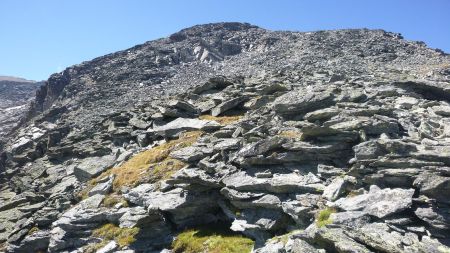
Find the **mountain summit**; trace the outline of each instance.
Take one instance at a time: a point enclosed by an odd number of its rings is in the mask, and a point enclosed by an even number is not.
[[[407,41],[399,34],[379,30],[357,29],[309,32],[271,31],[244,23],[216,23],[187,28],[169,36],[73,66],[50,77],[38,91],[28,110],[0,147],[0,251],[15,252],[291,252],[449,252],[450,228],[450,56],[438,50],[428,48],[424,43]]]

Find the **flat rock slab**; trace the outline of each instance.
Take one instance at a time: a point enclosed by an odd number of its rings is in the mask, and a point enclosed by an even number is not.
[[[380,218],[402,211],[410,207],[412,203],[412,197],[414,193],[414,189],[402,189],[398,188],[394,189],[387,188],[381,189],[374,185],[372,185],[368,193],[356,196],[342,198],[331,204],[332,205],[346,211],[362,211],[370,215]]]
[[[312,91],[310,92],[302,90],[296,90],[287,93],[277,98],[273,103],[273,109],[278,113],[284,115],[303,114],[315,110],[329,106],[333,104],[334,95],[329,91]]]
[[[306,192],[322,192],[325,186],[321,184],[321,180],[311,173],[304,175],[294,174],[296,173],[288,174],[276,174],[271,178],[260,178],[254,177],[244,172],[239,172],[223,179],[223,183],[229,188],[235,189],[239,191],[264,191],[276,193]]]
[[[181,132],[185,131],[200,130],[208,131],[217,129],[221,127],[221,125],[215,121],[203,120],[198,119],[182,118],[178,118],[165,125],[151,129],[149,131],[165,137],[174,137],[178,136]]]

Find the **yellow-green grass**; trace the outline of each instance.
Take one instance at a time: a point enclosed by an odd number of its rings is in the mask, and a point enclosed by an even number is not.
[[[40,229],[37,227],[36,226],[32,227],[28,232],[28,235],[31,235],[39,231]]]
[[[92,236],[100,238],[104,240],[105,241],[109,241],[113,240],[122,248],[131,245],[132,243],[136,241],[136,236],[139,232],[139,228],[136,227],[132,228],[121,228],[116,225],[109,223],[108,223],[96,229],[92,232]]]
[[[252,251],[254,244],[252,240],[241,235],[233,233],[224,229],[199,228],[197,229],[191,229],[180,233],[172,244],[173,253],[196,253],[200,252],[205,253],[248,253]]]
[[[302,134],[301,132],[292,130],[288,130],[284,131],[280,131],[282,132],[278,133],[278,136],[289,138],[301,138]]]

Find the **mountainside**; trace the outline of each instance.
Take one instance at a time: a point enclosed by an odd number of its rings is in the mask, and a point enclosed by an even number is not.
[[[34,99],[35,94],[37,90],[43,83],[31,81],[21,78],[5,76],[0,76],[0,143],[5,136],[20,120],[24,113],[28,111],[28,107],[31,99]]]
[[[0,160],[0,251],[19,252],[251,252],[450,252],[450,56],[441,51],[428,48],[424,43],[404,40],[399,34],[365,29],[307,32],[269,31],[252,25],[239,23],[218,23],[190,27],[170,36],[73,66],[50,77],[39,90],[20,125],[4,142]]]

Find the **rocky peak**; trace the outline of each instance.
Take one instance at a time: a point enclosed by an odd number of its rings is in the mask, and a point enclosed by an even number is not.
[[[229,239],[244,252],[447,252],[449,244],[450,144],[449,56],[420,43],[404,40],[400,35],[379,30],[360,29],[312,32],[269,31],[246,24],[220,23],[188,28],[170,36],[73,66],[51,77],[39,91],[27,120],[9,138],[0,157],[0,247],[9,252],[49,251],[57,252],[182,252],[188,247],[201,247],[194,250],[217,252],[216,245],[230,245]],[[205,240],[194,245],[194,240]]]

